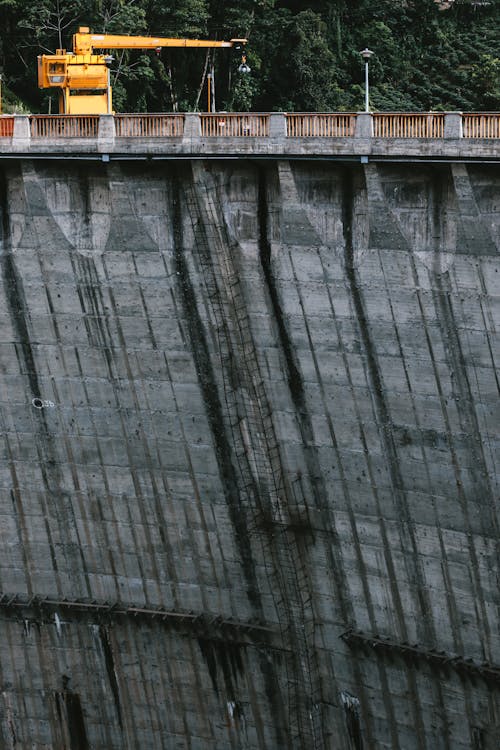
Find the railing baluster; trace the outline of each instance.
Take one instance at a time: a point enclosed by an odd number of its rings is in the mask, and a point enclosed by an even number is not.
[[[116,133],[117,137],[173,137],[182,136],[183,132],[184,116],[180,114],[124,114],[115,116],[116,128]]]
[[[0,137],[12,137],[13,133],[14,123],[14,118],[7,116],[0,116]]]
[[[463,115],[462,119],[463,125],[463,138],[500,138],[500,114],[496,113],[468,113]]]
[[[58,138],[62,137],[71,138],[92,138],[97,137],[99,116],[95,115],[84,115],[80,116],[68,115],[32,115],[30,119],[31,121],[31,133],[33,138]]]
[[[374,123],[374,136],[382,138],[436,138],[443,137],[444,133],[444,114],[440,113],[375,113],[372,115]]]
[[[265,114],[262,115],[253,113],[244,114],[242,113],[207,113],[200,115],[202,136],[213,137],[266,137],[269,133],[269,115]]]
[[[345,137],[352,136],[354,132],[356,115],[352,114],[326,113],[310,114],[306,113],[302,114],[291,113],[286,115],[288,137]]]

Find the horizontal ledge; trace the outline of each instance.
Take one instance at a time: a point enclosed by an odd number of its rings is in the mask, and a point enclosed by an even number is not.
[[[391,156],[384,154],[324,154],[312,153],[302,154],[282,152],[268,153],[223,153],[219,152],[193,153],[151,154],[146,152],[142,153],[109,153],[105,154],[96,152],[87,153],[69,152],[23,152],[0,153],[0,161],[25,160],[61,161],[96,161],[104,163],[126,161],[156,162],[169,161],[276,161],[284,160],[293,161],[323,161],[343,163],[390,163],[483,164],[500,164],[500,155],[469,156],[465,155],[434,156],[428,155],[419,156],[414,154]]]
[[[44,616],[59,614],[66,616],[90,615],[102,619],[116,619],[125,618],[129,620],[140,619],[189,629],[199,636],[218,637],[230,637],[234,638],[243,636],[270,635],[278,633],[275,629],[262,623],[242,621],[207,612],[175,611],[159,607],[148,607],[116,601],[112,602],[82,599],[55,598],[47,596],[33,595],[29,596],[13,594],[0,593],[0,611],[30,621],[39,622]]]

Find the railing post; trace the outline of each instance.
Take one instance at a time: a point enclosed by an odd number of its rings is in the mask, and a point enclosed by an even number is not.
[[[14,120],[12,141],[12,145],[21,148],[29,148],[31,139],[30,117],[27,115],[14,115]]]
[[[356,118],[356,122],[354,136],[355,138],[359,138],[368,139],[373,137],[373,119],[371,113],[367,112],[358,112]]]
[[[455,139],[463,137],[462,116],[462,112],[445,112],[444,133],[444,138]]]
[[[201,118],[199,113],[195,112],[191,112],[184,115],[183,141],[190,141],[193,139],[199,139],[201,136]]]
[[[102,114],[99,116],[98,131],[98,147],[99,151],[107,150],[113,147],[114,145],[116,133],[115,122],[114,116],[109,114]]]
[[[281,140],[287,136],[287,125],[286,118],[284,113],[270,113],[269,118],[269,136],[272,138],[279,139]]]

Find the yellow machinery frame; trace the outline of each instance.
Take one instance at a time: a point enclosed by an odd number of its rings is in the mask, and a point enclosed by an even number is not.
[[[109,68],[112,58],[108,55],[94,53],[94,49],[150,49],[159,50],[165,47],[190,48],[228,48],[243,49],[247,39],[232,39],[228,41],[221,41],[157,37],[98,34],[90,33],[89,27],[80,27],[79,31],[73,35],[73,53],[58,49],[54,55],[39,55],[38,60],[38,84],[40,88],[59,88],[59,113],[76,115],[112,113],[112,91]]]

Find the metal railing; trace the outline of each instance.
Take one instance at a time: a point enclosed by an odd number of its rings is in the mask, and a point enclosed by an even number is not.
[[[391,138],[444,138],[445,113],[372,113],[373,123],[373,129],[374,137]]]
[[[123,115],[115,115],[116,137],[178,137],[183,135],[184,127],[184,114],[125,114]]]
[[[201,124],[201,136],[216,137],[265,137],[269,135],[269,114],[239,113],[211,113],[209,114],[200,114]]]
[[[14,121],[14,116],[0,116],[0,137],[13,137]]]
[[[98,134],[99,115],[33,115],[30,117],[31,129],[31,137],[36,138],[96,138]]]
[[[463,138],[500,138],[500,113],[467,113],[462,115]]]
[[[350,137],[354,136],[356,120],[356,115],[349,113],[330,113],[326,114],[304,113],[295,113],[291,114],[286,114],[287,134],[288,137]]]

